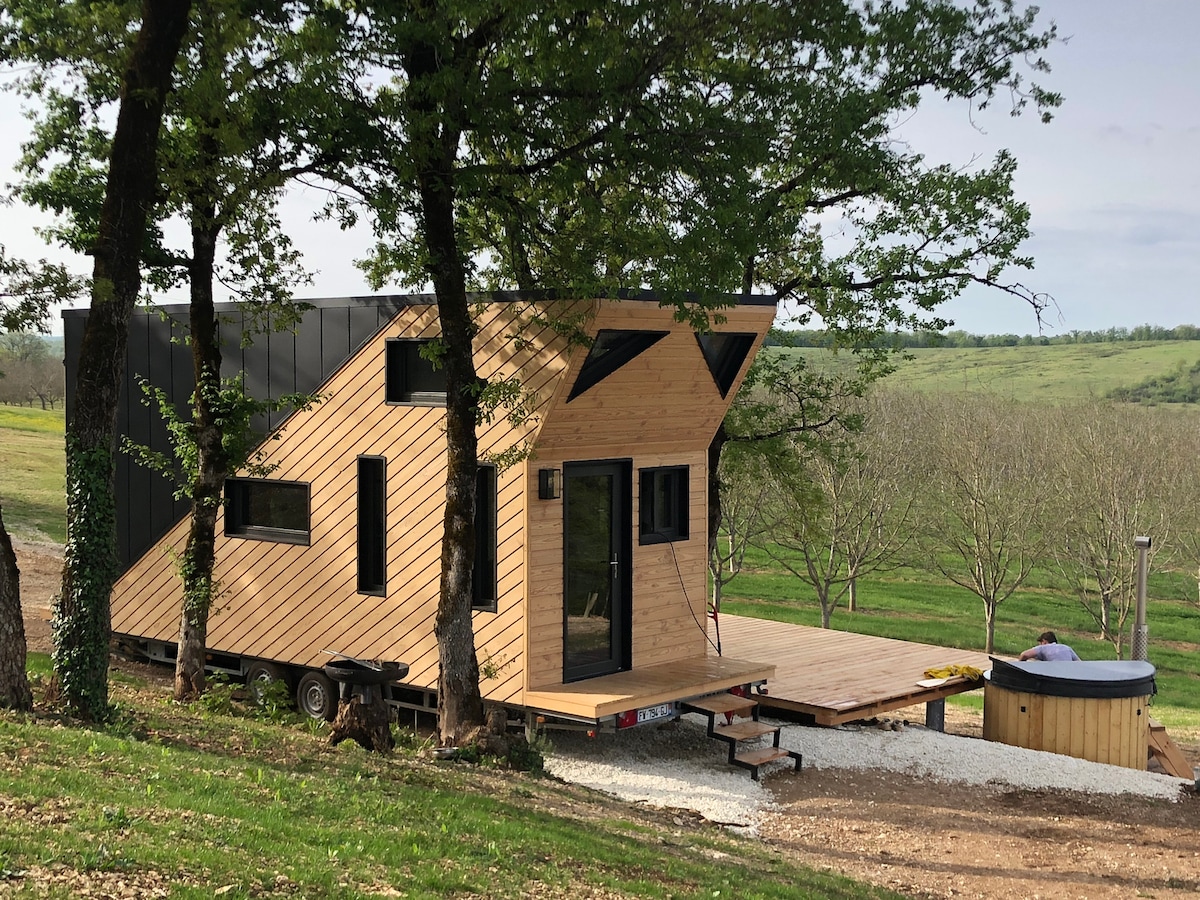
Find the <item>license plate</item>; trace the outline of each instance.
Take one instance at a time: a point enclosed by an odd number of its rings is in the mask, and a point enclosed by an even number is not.
[[[675,714],[675,707],[673,703],[664,703],[659,705],[638,709],[637,712],[637,723],[642,724],[648,722],[671,717]]]

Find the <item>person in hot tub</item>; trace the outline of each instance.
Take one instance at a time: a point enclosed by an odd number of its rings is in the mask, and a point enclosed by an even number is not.
[[[1056,661],[1076,661],[1080,658],[1071,647],[1057,642],[1056,635],[1051,630],[1040,634],[1037,645],[1021,653],[1019,659],[1023,661],[1029,660]]]

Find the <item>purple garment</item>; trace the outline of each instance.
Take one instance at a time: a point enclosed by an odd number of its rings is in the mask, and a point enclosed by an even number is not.
[[[1044,661],[1076,661],[1080,659],[1071,647],[1058,643],[1049,643],[1032,648],[1036,659]]]

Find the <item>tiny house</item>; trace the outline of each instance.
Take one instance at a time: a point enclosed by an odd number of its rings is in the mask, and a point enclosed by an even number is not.
[[[600,725],[626,725],[672,714],[678,701],[769,679],[773,665],[716,656],[707,634],[707,449],[775,315],[769,298],[739,297],[710,333],[699,334],[649,295],[567,302],[547,296],[499,294],[474,297],[475,363],[480,376],[519,384],[529,415],[480,422],[473,623],[485,701],[523,714]],[[237,307],[222,311],[226,375],[240,374],[255,397],[305,391],[321,397],[311,408],[259,422],[269,477],[230,477],[218,530],[216,578],[220,590],[208,626],[212,668],[254,678],[286,678],[305,712],[327,716],[335,700],[321,669],[333,654],[408,663],[408,674],[392,695],[399,705],[435,709],[438,668],[434,623],[438,599],[445,481],[444,382],[421,348],[440,333],[437,305],[429,295],[312,301],[294,330],[259,334],[243,348]],[[172,499],[170,483],[121,454],[116,489],[122,572],[111,595],[114,639],[158,659],[172,660],[181,607],[181,585],[172,560],[187,536],[187,504]],[[131,441],[166,450],[165,427],[141,400],[139,378],[159,386],[183,408],[192,390],[189,349],[179,341],[185,306],[135,314],[118,428]],[[86,312],[65,312],[69,398]],[[581,323],[590,343],[568,340],[566,321]]]

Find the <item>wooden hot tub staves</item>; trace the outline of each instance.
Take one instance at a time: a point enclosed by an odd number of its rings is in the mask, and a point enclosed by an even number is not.
[[[1155,690],[1153,665],[1138,661],[1032,661],[1011,663],[992,658],[993,666],[985,678],[983,738],[1035,750],[1052,752],[1086,760],[1142,770],[1147,768],[1150,727],[1149,705]]]

